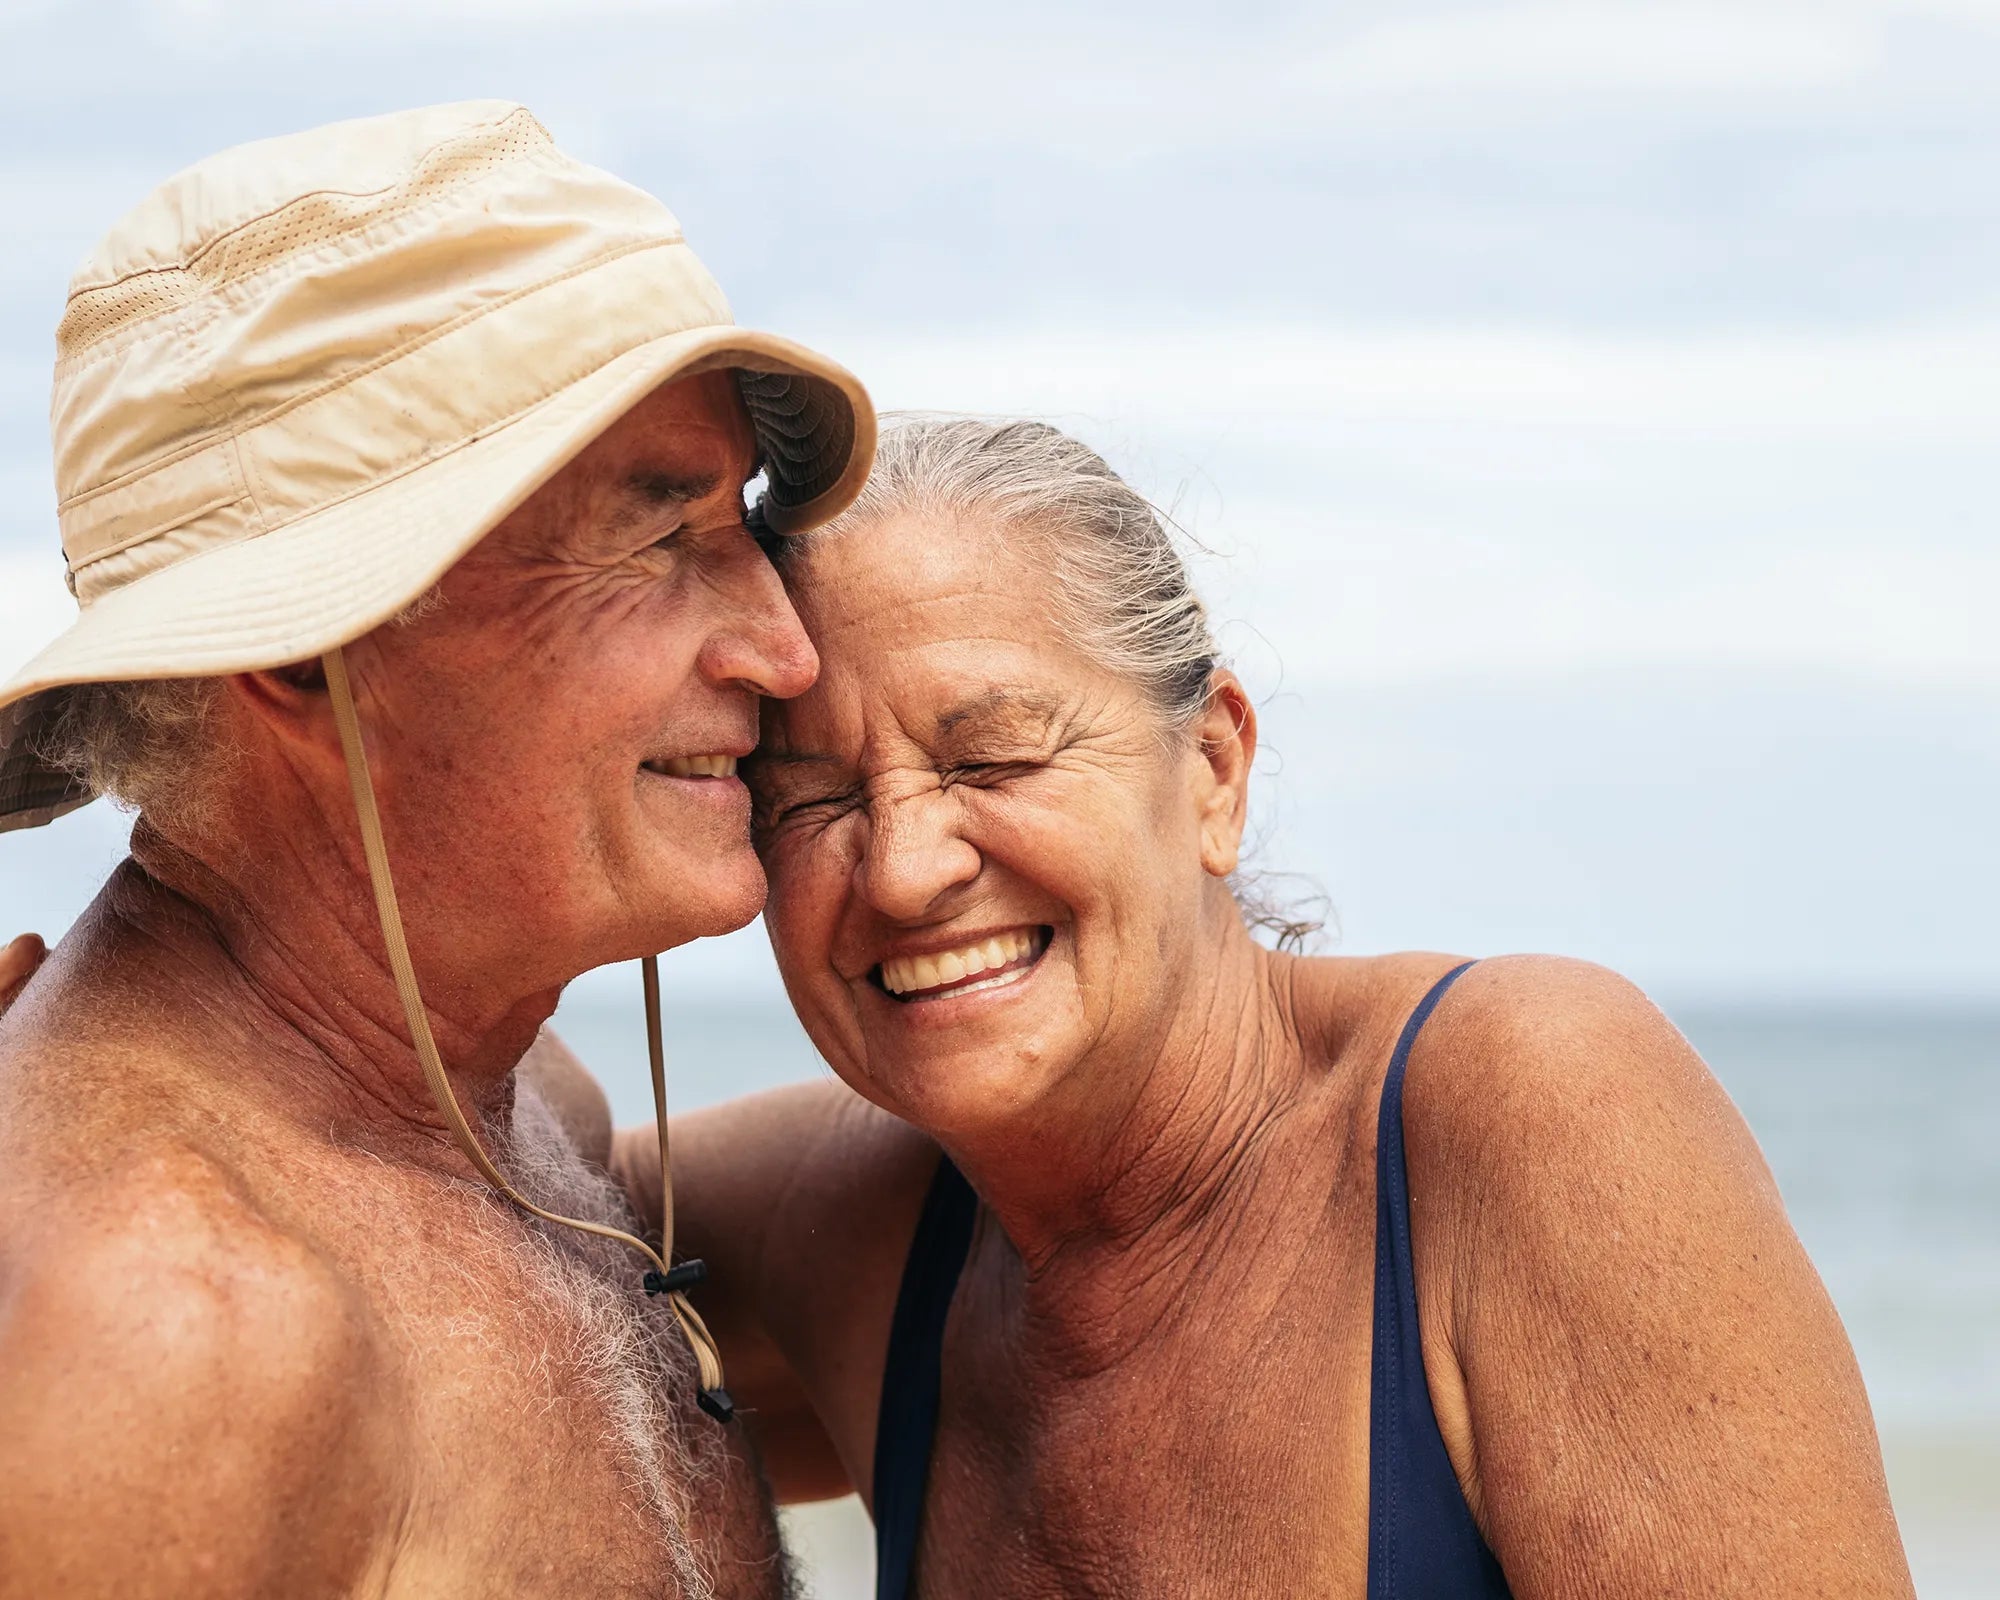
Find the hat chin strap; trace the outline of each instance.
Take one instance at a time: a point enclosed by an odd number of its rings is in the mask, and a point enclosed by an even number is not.
[[[658,1252],[639,1237],[609,1225],[557,1215],[535,1204],[516,1190],[493,1162],[460,1108],[439,1055],[411,962],[383,838],[357,712],[341,649],[335,648],[321,657],[344,756],[376,907],[393,977],[416,1053],[434,1101],[461,1152],[492,1187],[520,1208],[545,1221],[612,1240],[635,1250],[652,1265],[642,1281],[648,1295],[664,1293],[698,1362],[701,1409],[726,1422],[733,1411],[716,1344],[684,1291],[704,1275],[699,1261],[672,1268],[673,1208],[657,959],[649,955],[642,960],[647,1037],[661,1161],[662,1189],[662,1241]]]

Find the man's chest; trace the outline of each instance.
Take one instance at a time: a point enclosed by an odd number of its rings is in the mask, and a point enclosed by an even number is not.
[[[389,1592],[760,1597],[784,1592],[774,1519],[739,1428],[720,1426],[695,1410],[692,1361],[662,1302],[649,1302],[621,1265],[533,1240],[493,1239],[485,1228],[459,1239],[445,1226],[413,1232],[423,1245],[357,1262],[392,1349],[406,1465]]]

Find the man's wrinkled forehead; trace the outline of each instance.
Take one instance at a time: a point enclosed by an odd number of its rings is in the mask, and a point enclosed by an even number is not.
[[[534,530],[540,534],[623,536],[667,510],[718,499],[740,507],[742,491],[759,469],[758,444],[749,417],[729,372],[715,371],[680,380],[654,391],[613,423],[528,500],[495,532]]]

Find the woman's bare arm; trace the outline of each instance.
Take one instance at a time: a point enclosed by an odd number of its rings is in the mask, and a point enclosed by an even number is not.
[[[694,1299],[721,1347],[729,1382],[780,1501],[822,1499],[857,1490],[867,1498],[883,1360],[902,1268],[938,1155],[930,1141],[832,1081],[774,1090],[672,1118],[671,1136],[675,1181],[675,1252],[705,1260],[710,1276]],[[648,1223],[659,1218],[659,1165],[655,1130],[641,1125],[617,1133],[612,1168]]]
[[[613,1121],[609,1102],[601,1085],[582,1062],[551,1029],[544,1027],[517,1068],[518,1077],[534,1087],[555,1115],[574,1146],[585,1159],[601,1169],[609,1170],[613,1148]]]
[[[1520,957],[1475,967],[1445,1001],[1412,1062],[1405,1109],[1426,1363],[1441,1426],[1476,1515],[1521,1600],[1636,1600],[1663,1594],[1905,1596],[1912,1594],[1861,1376],[1833,1307],[1786,1217],[1774,1182],[1734,1106],[1686,1042],[1636,990],[1599,968]]]
[[[721,1348],[730,1389],[781,1501],[823,1500],[865,1485],[888,1321],[918,1207],[937,1158],[934,1146],[834,1082],[784,1088],[672,1118],[677,1258],[702,1258],[710,1274],[693,1299]],[[661,1209],[657,1133],[650,1122],[614,1132],[608,1101],[596,1079],[552,1031],[544,1030],[518,1068],[541,1095],[585,1158],[612,1171],[648,1227],[657,1227]],[[822,1409],[832,1419],[840,1445],[821,1419]]]

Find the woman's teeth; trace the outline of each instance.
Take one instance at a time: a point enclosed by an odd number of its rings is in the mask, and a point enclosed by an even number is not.
[[[649,770],[680,778],[695,778],[734,777],[737,767],[737,757],[726,754],[706,754],[671,758],[645,763]]]
[[[954,992],[998,986],[1018,979],[1031,966],[1040,942],[1036,931],[1025,928],[1002,933],[955,950],[885,960],[881,965],[882,984],[891,994],[908,995],[949,988]]]

